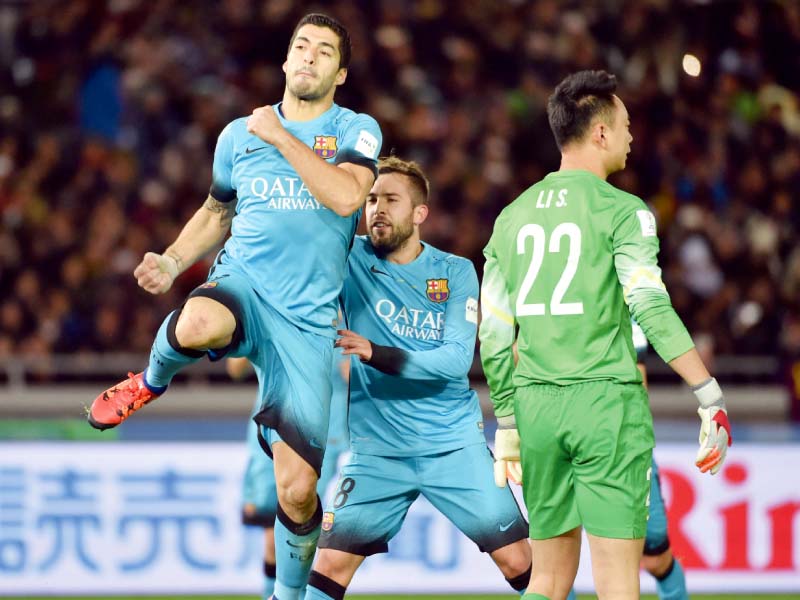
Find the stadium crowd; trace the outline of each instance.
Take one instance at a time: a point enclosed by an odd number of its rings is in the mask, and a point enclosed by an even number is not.
[[[131,272],[146,250],[162,251],[207,196],[215,141],[225,123],[281,96],[284,80],[280,64],[297,17],[316,8],[336,16],[350,28],[354,50],[347,84],[337,93],[337,103],[375,115],[384,130],[384,151],[420,161],[431,174],[435,209],[425,225],[425,239],[442,248],[472,258],[480,273],[483,249],[500,208],[558,164],[558,153],[546,122],[545,101],[559,79],[577,69],[604,68],[618,75],[632,122],[633,146],[627,169],[611,181],[648,202],[657,215],[662,245],[660,260],[674,305],[689,329],[712,343],[716,353],[800,357],[800,97],[800,4],[793,2],[558,1],[341,0],[318,5],[290,0],[226,0],[207,4],[172,0],[63,0],[0,5],[0,253],[0,356],[126,350],[145,353],[163,316],[206,276],[203,265],[196,266],[166,295],[155,298],[138,289]],[[702,71],[692,77],[681,67],[685,53],[697,57]]]

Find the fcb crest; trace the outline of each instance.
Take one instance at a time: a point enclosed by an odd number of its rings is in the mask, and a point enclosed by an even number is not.
[[[441,303],[446,301],[449,297],[448,279],[427,279],[427,297],[434,302]]]
[[[324,512],[321,527],[325,531],[330,531],[333,527],[335,516],[334,518],[334,513],[330,512]]]
[[[313,148],[314,152],[323,159],[329,159],[334,157],[337,152],[337,137],[335,136],[315,135],[315,142]]]

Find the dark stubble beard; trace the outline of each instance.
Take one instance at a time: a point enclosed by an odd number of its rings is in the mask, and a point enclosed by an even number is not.
[[[301,86],[305,89],[300,89],[291,82],[287,84],[289,91],[300,100],[305,101],[315,101],[327,95],[333,85],[333,78],[329,81],[323,81],[315,88],[311,85],[307,87],[305,86]]]
[[[377,236],[372,233],[372,228],[370,231],[370,238],[373,246],[377,254],[381,256],[385,256],[402,247],[413,234],[413,224],[410,219],[408,221],[398,224],[392,225],[392,233],[387,236]]]

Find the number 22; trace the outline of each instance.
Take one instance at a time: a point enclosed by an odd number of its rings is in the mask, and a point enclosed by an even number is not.
[[[566,265],[553,292],[550,303],[550,314],[555,315],[571,315],[584,314],[583,302],[562,302],[569,286],[576,273],[581,251],[581,229],[574,223],[566,222],[558,225],[553,231],[549,241],[548,250],[551,254],[560,252],[561,238],[566,236],[569,241],[569,251]],[[546,243],[546,233],[539,224],[526,224],[519,231],[517,237],[517,255],[524,255],[526,239],[530,237],[533,241],[533,249],[530,263],[522,284],[516,303],[516,316],[540,316],[545,314],[545,303],[526,303],[525,300],[534,284],[543,263]]]

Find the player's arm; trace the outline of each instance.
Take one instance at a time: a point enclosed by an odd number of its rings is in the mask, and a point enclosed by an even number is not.
[[[284,128],[271,106],[256,108],[247,123],[248,131],[276,147],[296,171],[312,195],[321,203],[341,216],[349,216],[358,210],[363,204],[376,176],[375,160],[379,150],[377,138],[369,134],[375,142],[374,147],[369,147],[374,153],[371,157],[359,152],[364,160],[356,162],[338,162],[333,165],[316,155],[314,151]]]
[[[477,328],[478,282],[474,266],[465,260],[454,281],[458,282],[447,302],[444,319],[444,333],[441,345],[434,349],[414,351],[376,344],[349,330],[342,330],[336,345],[344,349],[344,354],[356,354],[365,363],[385,373],[415,380],[447,381],[462,378],[467,375],[473,359]]]
[[[647,389],[648,385],[647,373],[645,365],[645,357],[647,353],[648,341],[641,328],[635,321],[632,321],[632,333],[634,349],[636,351],[637,367],[642,377],[643,386]]]
[[[520,457],[520,440],[514,416],[514,389],[512,377],[516,361],[516,322],[511,306],[507,282],[501,269],[491,239],[484,252],[486,260],[481,291],[481,323],[479,332],[481,359],[498,425],[495,433],[494,454],[494,478],[497,486],[506,487],[508,478],[519,484],[522,480]]]
[[[701,418],[700,449],[696,462],[702,471],[718,472],[724,461],[727,449],[731,442],[730,427],[722,392],[715,379],[711,377],[682,322],[672,306],[657,263],[658,239],[655,234],[655,220],[642,204],[642,210],[630,210],[623,215],[614,232],[615,266],[625,299],[634,318],[638,322],[654,349],[691,388],[700,403],[699,414]]]
[[[481,322],[479,332],[481,359],[495,413],[498,418],[505,417],[513,415],[514,409],[513,405],[514,389],[512,378],[514,370],[514,347],[516,331],[516,321],[512,309],[506,281],[490,241],[484,252],[486,260],[481,288]]]
[[[157,294],[166,292],[171,286],[175,278],[223,241],[228,233],[235,213],[236,201],[236,192],[231,183],[232,157],[232,139],[229,126],[220,134],[214,156],[211,190],[202,207],[196,211],[183,228],[174,242],[161,254],[150,252],[146,253],[141,263],[136,267],[134,274],[140,286],[150,293]]]
[[[168,247],[163,254],[173,257],[178,264],[179,273],[195,263],[199,259],[220,244],[228,234],[235,211],[235,202],[222,202],[209,195],[200,209],[199,208],[186,224],[173,244]]]

